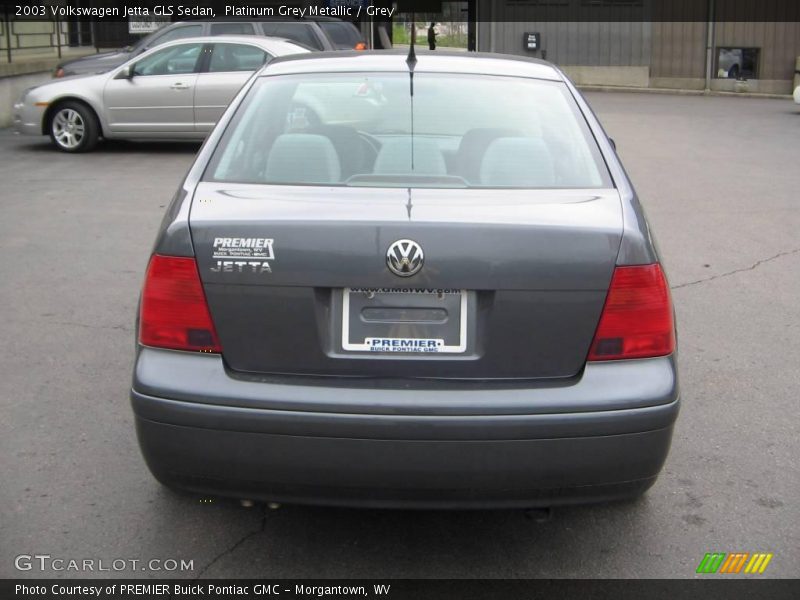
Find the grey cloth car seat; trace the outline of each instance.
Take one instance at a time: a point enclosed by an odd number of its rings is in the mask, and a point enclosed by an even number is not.
[[[321,135],[292,133],[279,135],[271,147],[267,160],[265,174],[265,181],[279,183],[331,184],[340,182],[341,176],[340,160],[332,143],[327,137]]]
[[[526,137],[502,137],[492,142],[487,149],[480,167],[480,184],[487,186],[512,187],[552,187],[555,182],[555,171],[552,157],[546,145],[541,139]]]
[[[412,143],[411,137],[402,137],[388,140],[384,142],[376,159],[373,171],[374,174],[390,175],[400,174],[405,175],[411,174],[418,175],[447,175],[447,170],[445,160],[438,146],[434,141],[422,138],[415,138],[413,143],[414,161],[414,170],[411,163]]]
[[[485,153],[492,141],[502,137],[510,137],[523,136],[521,132],[513,129],[493,128],[476,128],[467,131],[462,137],[455,158],[455,174],[472,183],[478,183],[480,169]]]
[[[337,153],[340,162],[341,178],[344,182],[350,177],[357,174],[372,173],[373,164],[376,157],[375,153],[363,137],[352,127],[344,125],[320,125],[310,129],[308,133],[322,135],[331,141]]]

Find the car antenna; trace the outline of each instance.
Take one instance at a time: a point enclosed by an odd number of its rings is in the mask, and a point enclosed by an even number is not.
[[[415,14],[412,12],[411,27],[411,35],[409,51],[406,60],[412,79],[411,94],[413,97],[413,76],[414,68],[417,62],[415,51],[415,39],[416,35],[415,26]]]
[[[414,76],[414,71],[417,61],[415,50],[415,39],[416,35],[415,20],[415,13],[412,12],[411,19],[411,35],[409,51],[406,61],[409,70],[410,84],[411,121],[411,170],[414,171],[414,84],[413,80]]]

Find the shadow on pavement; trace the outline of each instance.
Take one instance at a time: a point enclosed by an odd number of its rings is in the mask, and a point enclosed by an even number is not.
[[[92,152],[76,154],[77,155],[98,155],[129,154],[135,155],[139,154],[143,155],[152,154],[196,154],[203,142],[173,142],[169,141],[163,142],[140,142],[116,140],[101,141]],[[67,153],[62,153],[53,146],[46,137],[39,138],[18,138],[20,142],[17,149],[32,152],[51,153],[55,155],[71,155]]]
[[[582,572],[597,576],[604,568],[619,565],[620,559],[616,552],[622,530],[645,530],[656,509],[646,495],[638,499],[603,504],[554,508],[549,516],[538,510],[465,510],[459,511],[358,509],[286,505],[274,510],[259,502],[251,508],[240,507],[237,501],[176,493],[163,488],[153,498],[161,509],[153,511],[152,529],[159,532],[175,525],[174,519],[203,522],[205,530],[233,531],[246,520],[251,526],[219,548],[214,560],[197,562],[195,574],[205,577],[257,577],[268,571],[272,577],[455,577],[513,577],[570,576]],[[591,539],[587,539],[587,531],[593,531]]]

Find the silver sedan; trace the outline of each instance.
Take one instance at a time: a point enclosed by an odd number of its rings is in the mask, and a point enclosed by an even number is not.
[[[251,75],[273,57],[308,52],[304,47],[281,39],[249,36],[215,36],[183,39],[159,46],[106,73],[74,76],[49,82],[26,90],[14,107],[14,122],[17,132],[32,135],[49,135],[56,147],[65,152],[84,152],[93,149],[100,137],[108,139],[139,139],[202,140],[209,133],[232,99]]]

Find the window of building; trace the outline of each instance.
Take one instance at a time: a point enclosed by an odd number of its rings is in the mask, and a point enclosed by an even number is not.
[[[717,54],[717,78],[743,79],[758,79],[758,71],[760,48],[719,47]]]

